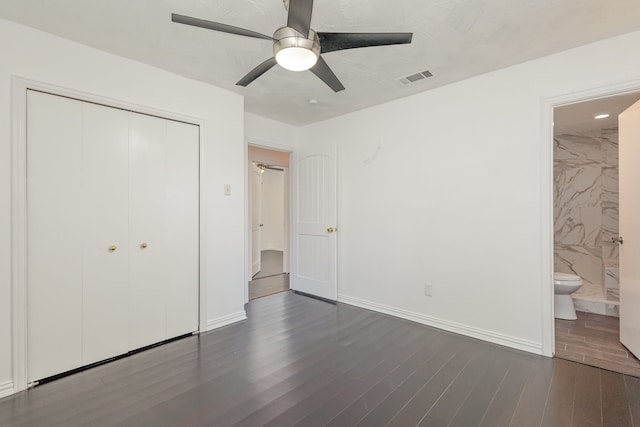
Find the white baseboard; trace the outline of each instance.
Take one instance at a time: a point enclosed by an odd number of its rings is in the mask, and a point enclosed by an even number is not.
[[[451,332],[516,349],[537,354],[542,354],[542,345],[539,343],[495,332],[462,324],[409,311],[340,294],[337,301],[347,304],[374,311],[405,319]]]
[[[232,324],[241,321],[248,319],[247,318],[245,310],[225,316],[216,319],[212,319],[207,321],[207,331],[215,329]]]
[[[0,398],[6,397],[11,395],[14,394],[14,388],[13,381],[8,381],[0,383]]]

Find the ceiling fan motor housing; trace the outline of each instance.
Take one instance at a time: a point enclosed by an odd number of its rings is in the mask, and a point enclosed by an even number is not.
[[[310,66],[305,68],[296,69],[285,67],[294,71],[300,71],[308,69],[316,63],[320,54],[320,43],[319,38],[315,31],[309,29],[309,36],[306,37],[295,29],[284,26],[275,31],[273,37],[275,40],[273,47],[274,55],[280,64],[284,66],[283,56],[286,55],[284,51],[291,52],[295,51],[297,55],[302,55],[307,56]]]

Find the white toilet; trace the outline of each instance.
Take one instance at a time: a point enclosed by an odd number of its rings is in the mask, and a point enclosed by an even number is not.
[[[554,278],[555,318],[567,320],[576,320],[577,318],[571,294],[579,289],[583,285],[581,278],[575,275],[557,272],[554,272]]]

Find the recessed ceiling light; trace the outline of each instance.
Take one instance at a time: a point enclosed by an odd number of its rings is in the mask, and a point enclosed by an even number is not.
[[[310,99],[309,98],[308,103],[311,105],[317,105],[319,101],[316,99],[312,99],[314,98]]]
[[[600,115],[595,115],[594,118],[597,119],[602,119],[607,118],[611,115],[609,114],[598,114]]]

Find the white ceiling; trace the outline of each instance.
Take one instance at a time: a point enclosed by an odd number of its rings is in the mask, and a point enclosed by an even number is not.
[[[614,128],[618,126],[618,115],[640,99],[640,92],[609,97],[578,103],[560,107],[554,109],[554,134],[557,135],[574,132],[585,132],[607,128]],[[609,118],[599,119],[593,117],[601,114],[609,114]]]
[[[0,17],[37,28],[99,49],[159,67],[187,77],[210,83],[244,95],[246,111],[295,125],[303,125],[441,86],[449,83],[605,38],[640,29],[640,1],[633,0],[315,0],[311,27],[318,31],[371,32],[414,32],[413,44],[408,45],[376,47],[328,53],[323,56],[347,89],[335,94],[310,72],[295,73],[275,67],[246,88],[235,86],[236,82],[259,63],[272,56],[272,44],[268,41],[237,36],[172,23],[169,16],[173,12],[250,29],[268,35],[287,22],[282,0],[1,0]],[[403,87],[394,79],[428,69],[435,77]],[[309,99],[319,100],[317,105],[309,105]]]

